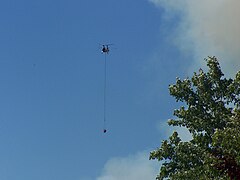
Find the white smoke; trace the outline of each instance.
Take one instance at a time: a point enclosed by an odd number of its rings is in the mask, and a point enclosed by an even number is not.
[[[149,160],[149,151],[148,153],[142,152],[144,153],[137,153],[137,154],[126,157],[114,158],[110,159],[105,165],[102,173],[100,177],[96,178],[98,180],[146,180],[155,179],[157,175],[159,172],[159,166],[158,162],[152,161]]]
[[[240,69],[240,0],[200,0],[202,1],[194,0],[149,0],[154,4],[164,9],[165,15],[171,15],[173,14],[181,16],[177,29],[175,33],[169,33],[169,36],[175,36],[171,39],[176,39],[176,42],[179,48],[188,52],[192,52],[194,54],[194,58],[198,66],[200,61],[202,62],[203,58],[210,56],[215,56],[219,59],[224,71],[225,72],[230,75],[234,73]]]

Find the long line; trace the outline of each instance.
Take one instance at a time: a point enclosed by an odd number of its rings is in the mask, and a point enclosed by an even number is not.
[[[104,65],[105,63],[104,68],[104,115],[103,119],[104,117],[104,122],[103,127],[105,130],[106,126],[105,128],[106,124],[106,108],[107,110],[106,101],[107,100],[106,97],[107,83],[107,61],[106,56],[107,56],[105,52],[105,61]]]

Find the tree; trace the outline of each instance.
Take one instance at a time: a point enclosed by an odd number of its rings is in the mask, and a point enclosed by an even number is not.
[[[156,159],[162,162],[159,174],[156,179],[160,180],[165,178],[168,179],[200,179],[204,180],[209,179],[240,179],[240,70],[236,75],[235,79],[230,79],[224,78],[217,58],[209,56],[206,60],[208,68],[208,72],[204,72],[201,68],[197,74],[196,71],[191,79],[188,78],[183,80],[177,78],[175,85],[169,85],[170,94],[177,100],[185,104],[178,109],[174,111],[174,115],[178,118],[169,120],[168,124],[172,126],[182,126],[188,129],[192,136],[191,141],[183,142],[176,131],[171,135],[168,140],[164,140],[159,148],[150,153],[150,159]]]

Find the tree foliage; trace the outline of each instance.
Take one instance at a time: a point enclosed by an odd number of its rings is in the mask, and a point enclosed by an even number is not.
[[[177,77],[176,84],[169,86],[170,95],[174,96],[176,101],[180,101],[185,104],[178,109],[174,110],[174,115],[178,118],[169,120],[167,124],[174,126],[182,126],[187,128],[192,135],[192,140],[184,143],[175,131],[168,140],[164,140],[159,148],[150,153],[150,159],[156,159],[162,162],[160,173],[156,179],[204,179],[240,179],[240,70],[234,79],[227,79],[222,72],[217,58],[209,56],[206,60],[208,68],[208,72],[204,72],[201,68],[198,73],[194,73],[193,77],[182,80]]]

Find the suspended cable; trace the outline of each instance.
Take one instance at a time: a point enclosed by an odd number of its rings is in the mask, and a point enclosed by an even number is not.
[[[113,44],[106,44],[104,45],[103,43],[102,48],[102,53],[104,53],[104,58],[105,56],[104,61],[104,92],[103,107],[104,105],[103,109],[104,113],[103,111],[103,132],[106,133],[107,131],[106,125],[107,119],[106,115],[107,109],[107,56],[109,52],[109,46]]]
[[[107,130],[106,129],[106,109],[107,111],[106,100],[108,99],[106,99],[107,83],[107,57],[106,59],[107,54],[105,52],[104,55],[105,53],[104,68],[104,100],[103,98],[104,102],[104,106],[103,109],[104,107],[103,121],[104,119],[103,124],[103,131],[105,134]]]

